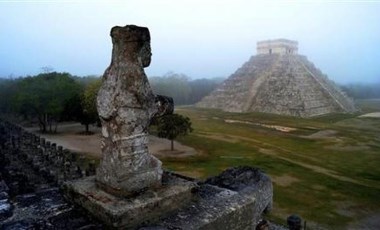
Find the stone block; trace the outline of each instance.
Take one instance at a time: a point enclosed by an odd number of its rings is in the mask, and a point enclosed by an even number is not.
[[[163,219],[160,223],[155,226],[150,226],[151,229],[200,229],[215,230],[244,229],[253,229],[254,222],[252,216],[256,198],[243,196],[237,192],[227,189],[203,183],[195,194],[198,198],[189,205],[167,218]]]
[[[259,220],[260,216],[263,212],[269,212],[272,208],[273,192],[273,188],[271,180],[266,174],[262,172],[258,169],[247,166],[241,166],[237,167],[230,168],[218,175],[210,178],[206,180],[206,183],[210,184],[224,188],[230,189],[239,193],[244,196],[253,197],[257,200],[253,214],[253,218],[257,221]]]
[[[65,197],[83,207],[93,215],[112,228],[125,229],[136,228],[144,224],[152,223],[172,213],[172,212],[189,203],[193,199],[192,189],[196,187],[195,183],[166,173],[163,177],[162,186],[155,188],[150,188],[132,197],[118,197],[110,194],[99,188],[96,184],[95,177],[88,177],[78,180],[64,183],[64,187]]]
[[[262,213],[266,210],[270,209],[272,205],[273,190],[272,183],[269,177],[256,168],[242,167],[230,168],[223,172],[219,175],[208,179],[203,183],[199,183],[199,187],[194,192],[195,199],[187,206],[179,210],[175,213],[164,219],[154,226],[146,226],[140,230],[149,229],[207,229],[223,230],[238,229],[255,229],[257,224],[261,218]]]

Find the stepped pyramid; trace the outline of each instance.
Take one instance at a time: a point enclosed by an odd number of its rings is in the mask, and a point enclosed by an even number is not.
[[[306,56],[298,55],[298,42],[284,39],[272,40],[262,41],[257,43],[257,55],[251,57],[249,61],[242,66],[210,94],[197,103],[197,107],[216,108],[231,112],[261,112],[304,117],[308,117],[332,113],[350,113],[357,110],[352,100],[346,96],[343,92],[306,58]]]

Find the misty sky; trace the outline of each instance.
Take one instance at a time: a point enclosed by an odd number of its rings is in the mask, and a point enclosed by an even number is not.
[[[33,75],[41,72],[41,67],[51,66],[55,71],[64,71],[78,76],[101,75],[110,62],[112,45],[109,33],[111,26],[133,24],[149,27],[151,33],[153,54],[151,66],[145,69],[148,76],[161,76],[170,71],[185,74],[193,78],[210,77],[227,77],[256,53],[256,42],[260,40],[283,38],[299,41],[299,53],[304,55],[333,80],[339,83],[358,82],[380,82],[380,2],[346,1],[312,1],[300,3],[295,1],[209,0],[196,0],[184,1],[175,0],[75,1],[0,1],[0,77]]]

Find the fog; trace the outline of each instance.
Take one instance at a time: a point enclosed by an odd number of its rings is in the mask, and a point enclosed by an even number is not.
[[[174,1],[83,1],[79,3],[69,1],[55,2],[0,2],[0,27],[1,31],[0,42],[0,77],[16,77],[41,73],[41,67],[50,67],[57,71],[64,71],[78,76],[101,75],[109,64],[112,44],[109,34],[111,27],[118,25],[134,24],[149,27],[151,33],[153,58],[151,66],[146,68],[147,76],[161,76],[170,71],[185,74],[193,78],[227,77],[252,56],[256,54],[256,42],[261,40],[283,38],[299,41],[299,53],[304,55],[333,80],[339,83],[360,82],[368,83],[380,81],[380,25],[380,3],[372,2],[341,2],[315,1],[307,3],[285,2],[267,2],[238,0],[230,1]]]

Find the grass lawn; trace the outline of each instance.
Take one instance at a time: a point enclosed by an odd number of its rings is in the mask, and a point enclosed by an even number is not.
[[[245,113],[241,114],[189,107],[180,107],[175,112],[190,117],[195,131],[189,135],[180,138],[179,141],[198,150],[202,154],[184,158],[163,158],[164,167],[194,177],[205,178],[219,173],[228,167],[240,165],[247,165],[258,167],[271,176],[274,183],[274,209],[267,218],[285,223],[286,217],[293,213],[297,213],[306,221],[311,229],[319,227],[330,229],[346,229],[348,225],[367,215],[380,212],[380,118],[358,118],[357,115],[337,114],[314,118],[306,119],[257,113]],[[379,102],[362,101],[363,111],[380,111]]]

